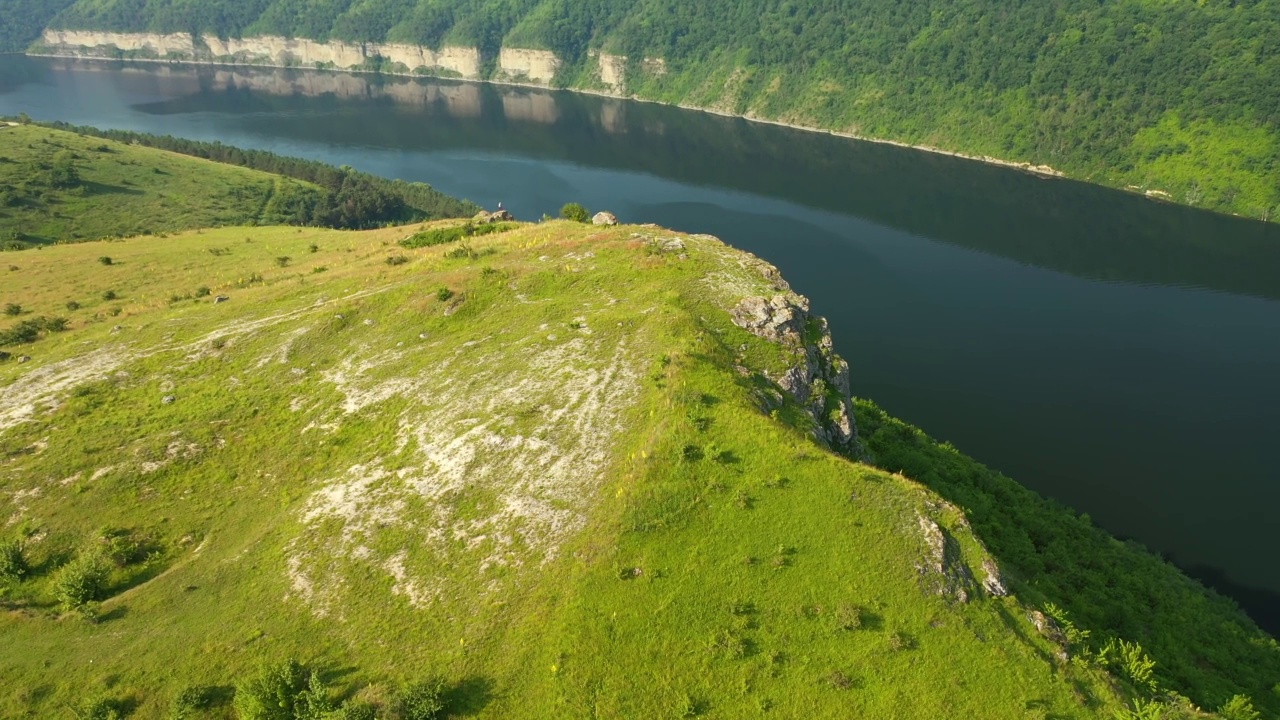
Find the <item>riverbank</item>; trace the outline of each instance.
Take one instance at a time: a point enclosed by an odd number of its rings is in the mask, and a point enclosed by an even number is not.
[[[629,101],[650,103],[802,131],[829,135],[857,141],[883,144],[1018,170],[1047,178],[1074,179],[1062,171],[1048,165],[1009,160],[987,155],[977,155],[930,145],[918,144],[820,127],[733,113],[695,105],[676,103],[592,88],[562,87],[498,78],[473,78],[389,71],[355,67],[343,68],[323,68],[262,62],[226,62],[214,60],[139,58],[115,58],[102,55],[29,51],[27,56],[63,59],[100,61],[125,63],[132,62],[165,65],[282,69],[326,73],[351,73],[379,76],[486,84],[551,91],[564,91]],[[1163,191],[1151,190],[1137,192],[1156,199]]]
[[[1049,165],[1010,160],[988,155],[978,155],[931,145],[914,143],[821,127],[733,113],[701,106],[659,100],[593,88],[570,87],[558,88],[544,83],[524,82],[507,78],[485,78],[460,76],[456,74],[425,74],[354,66],[333,68],[263,62],[232,62],[186,58],[120,58],[83,53],[30,50],[25,54],[35,57],[128,63],[133,62],[167,65],[283,69],[336,74],[341,73],[486,84],[551,91],[564,91],[630,101],[656,104],[806,132],[829,135],[851,140],[886,145],[951,157],[1024,172],[1042,178],[1068,179],[1140,196],[1155,202],[1193,207],[1209,212],[1260,221],[1265,223],[1277,221],[1268,210],[1260,216],[1225,213],[1178,201],[1173,194],[1165,189],[1122,183],[1107,183],[1071,175]]]

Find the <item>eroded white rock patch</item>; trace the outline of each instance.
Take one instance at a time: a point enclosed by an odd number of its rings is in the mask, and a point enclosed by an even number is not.
[[[416,607],[426,606],[450,589],[443,578],[420,568],[447,564],[470,576],[480,589],[497,590],[499,570],[539,566],[557,558],[563,540],[583,527],[596,488],[606,470],[626,412],[639,392],[640,364],[626,338],[601,340],[598,335],[580,335],[554,345],[528,337],[514,348],[492,338],[464,345],[451,357],[426,369],[408,370],[413,356],[400,351],[370,353],[362,358],[349,358],[323,376],[343,393],[342,414],[375,411],[378,403],[393,397],[411,401],[398,417],[397,455],[354,466],[338,477],[327,479],[308,501],[300,519],[307,530],[291,543],[288,571],[297,595],[321,613],[342,582],[332,560],[369,564],[388,575],[394,592]]]

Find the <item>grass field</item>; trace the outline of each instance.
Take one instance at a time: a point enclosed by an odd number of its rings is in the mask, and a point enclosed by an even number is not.
[[[402,683],[442,674],[451,713],[479,717],[1111,717],[1131,692],[1096,665],[1063,662],[1016,599],[982,596],[962,604],[924,591],[919,566],[929,554],[919,517],[933,518],[952,538],[976,578],[986,554],[957,509],[912,482],[829,453],[811,439],[801,414],[762,412],[757,391],[786,361],[780,348],[733,326],[726,311],[744,294],[769,292],[769,284],[738,253],[711,239],[681,236],[685,252],[663,251],[668,231],[555,223],[526,226],[452,246],[405,250],[395,243],[417,227],[355,233],[277,228],[240,228],[58,247],[10,256],[19,269],[0,274],[0,299],[36,316],[65,316],[70,328],[14,349],[32,360],[0,364],[0,511],[32,570],[4,587],[2,716],[43,717],[107,696],[138,717],[166,717],[180,689],[210,687],[208,717],[231,717],[231,688],[263,661],[295,657],[317,667],[336,697],[386,698]],[[56,602],[58,567],[103,545],[103,538],[128,538],[133,552],[111,567],[92,622]]]
[[[318,195],[318,189],[292,179],[161,151],[29,125],[4,125],[0,127],[0,243],[13,247],[25,244],[40,245],[229,225],[279,223],[285,220],[278,209],[284,199]]]

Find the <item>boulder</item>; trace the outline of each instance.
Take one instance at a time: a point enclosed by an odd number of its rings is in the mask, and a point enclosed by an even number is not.
[[[224,302],[229,301],[230,297],[223,295],[219,295],[214,298],[214,304],[219,304]]]
[[[478,224],[487,224],[499,222],[515,221],[514,217],[507,209],[499,209],[493,212],[482,211],[475,216],[472,221]]]
[[[600,226],[613,226],[618,224],[618,218],[610,212],[602,211],[595,214],[592,219],[592,224]]]
[[[161,402],[166,405],[174,403],[176,399],[176,397],[172,395],[166,395],[162,397]]]

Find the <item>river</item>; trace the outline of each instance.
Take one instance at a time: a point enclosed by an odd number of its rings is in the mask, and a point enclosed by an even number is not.
[[[614,212],[625,222],[647,222],[713,235],[771,261],[830,320],[838,351],[851,362],[855,392],[1029,486],[1085,513],[1115,534],[1140,541],[1237,600],[1272,633],[1280,633],[1280,563],[1275,562],[1280,469],[1272,453],[1280,444],[1280,227],[1173,206],[1130,194],[934,154],[644,103],[524,88],[314,72],[96,63],[0,56],[0,113],[212,140],[342,164],[381,175],[421,181],[493,208],[500,201],[519,218],[535,219],[571,200]]]

